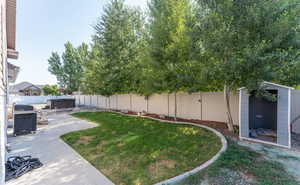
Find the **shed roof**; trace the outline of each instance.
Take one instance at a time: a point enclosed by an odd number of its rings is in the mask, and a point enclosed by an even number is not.
[[[265,81],[263,81],[262,84],[275,86],[288,89],[294,90],[294,88],[292,87],[287,86],[274,83]],[[238,90],[243,90],[247,87],[241,87],[243,88],[239,88]]]

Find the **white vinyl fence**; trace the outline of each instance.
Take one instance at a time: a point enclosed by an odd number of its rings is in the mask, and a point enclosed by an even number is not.
[[[175,94],[155,94],[151,96],[147,99],[145,97],[134,94],[123,94],[121,95],[114,95],[108,98],[103,96],[95,95],[75,95],[76,104],[82,106],[87,106],[108,109],[122,110],[138,112],[147,111],[145,112],[162,115],[174,116],[175,108]],[[177,117],[188,119],[208,120],[210,121],[227,122],[226,107],[224,101],[224,97],[222,92],[206,92],[204,93],[197,93],[189,94],[185,93],[177,94]],[[239,98],[238,94],[232,94],[231,99],[231,105],[234,123],[238,125],[239,119]]]
[[[10,95],[9,98],[9,104],[14,104],[12,103],[19,104],[23,104],[27,105],[32,104],[46,104],[47,102],[47,100],[52,99],[70,98],[75,98],[72,96],[24,96]]]

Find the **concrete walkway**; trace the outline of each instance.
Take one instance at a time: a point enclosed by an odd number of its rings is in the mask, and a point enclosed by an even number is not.
[[[16,137],[9,137],[8,141],[11,146],[12,150],[9,154],[9,156],[20,155],[20,156],[27,155],[31,155],[40,159],[44,166],[29,173],[15,180],[9,181],[6,185],[113,185],[113,183],[103,175],[59,138],[62,135],[69,132],[95,127],[95,124],[80,120],[72,117],[66,113],[59,113],[54,115],[48,116],[50,122],[48,126],[44,126],[39,129],[36,134]]]

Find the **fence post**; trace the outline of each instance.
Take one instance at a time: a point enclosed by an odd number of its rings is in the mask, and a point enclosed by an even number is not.
[[[90,99],[90,107],[94,106],[92,104],[92,95],[89,95]]]
[[[169,103],[170,99],[169,101],[170,95],[168,92],[167,103],[168,101],[168,116],[170,116],[170,109],[169,111],[170,108]]]
[[[149,113],[149,96],[147,96],[146,99],[146,105],[147,113]]]
[[[118,105],[118,94],[116,94],[116,109],[119,110]]]
[[[132,94],[130,92],[130,111],[134,111],[132,109]]]
[[[96,95],[97,100],[97,104],[96,105],[98,106],[95,106],[99,108],[99,97],[100,96]]]
[[[200,94],[200,101],[199,99],[201,111],[200,113],[201,115],[201,120],[203,120],[203,96],[201,91]]]

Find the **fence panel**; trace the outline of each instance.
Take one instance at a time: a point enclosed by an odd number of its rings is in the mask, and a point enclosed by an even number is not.
[[[153,94],[155,95],[150,96],[148,102],[148,112],[151,113],[158,114],[169,115],[168,97],[168,94]]]
[[[202,99],[203,106],[202,104],[203,109],[202,114],[203,112],[203,120],[217,121],[222,122],[227,122],[226,106],[225,104],[223,92],[211,92],[207,93],[203,93],[203,101]],[[238,96],[237,94],[232,94],[230,103],[231,105],[232,114],[233,118],[235,124],[238,124],[239,101]]]
[[[118,99],[118,95],[114,95],[110,97],[110,109],[117,110],[118,109],[117,102]]]
[[[145,97],[133,94],[124,94],[122,95],[114,95],[109,98],[102,96],[88,96],[86,95],[76,96],[76,100],[78,99],[80,105],[93,106],[105,109],[109,108],[119,110],[130,110],[136,112],[140,112],[145,111],[151,113],[163,115],[174,116],[175,110],[175,94],[155,94],[151,96],[146,101]],[[223,92],[206,92],[202,93],[195,93],[191,94],[183,93],[177,93],[177,117],[188,119],[193,119],[214,121],[225,122],[227,121],[226,108],[224,100]],[[238,124],[239,118],[239,98],[237,94],[232,94],[231,99],[231,106],[233,119],[235,124]]]
[[[118,95],[118,109],[121,110],[130,110],[131,108],[131,99],[129,94],[126,94],[122,95]]]
[[[183,94],[178,94],[177,97],[177,116],[182,118],[189,119],[197,119],[201,120],[202,119],[201,106],[202,108],[201,101],[201,95],[200,93],[196,93],[192,94],[185,93]]]
[[[144,96],[134,95],[133,93],[132,98],[132,111],[136,112],[140,112],[147,111],[147,101]]]

